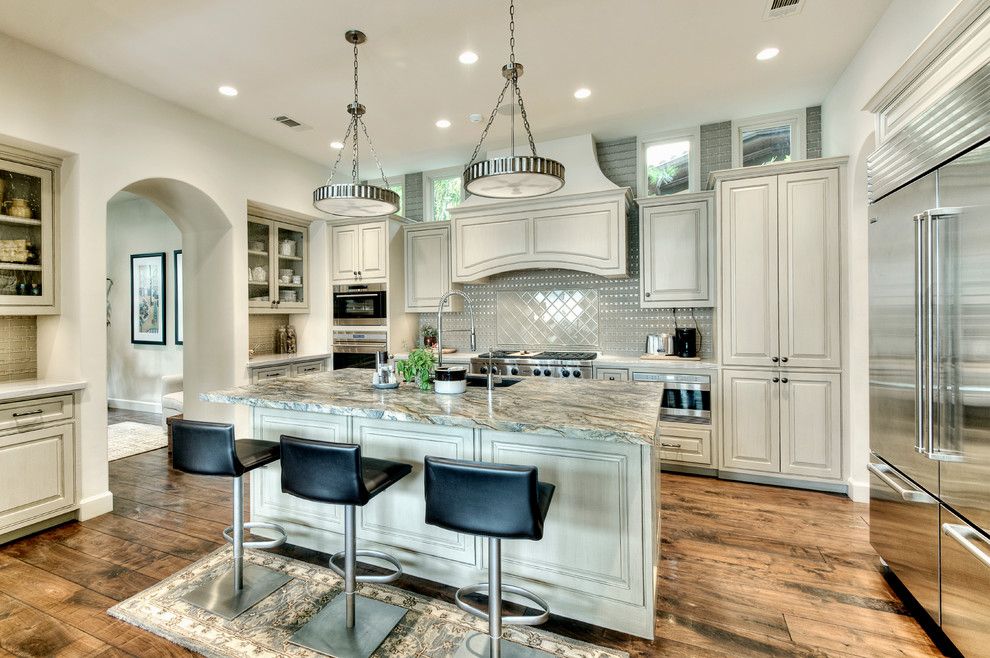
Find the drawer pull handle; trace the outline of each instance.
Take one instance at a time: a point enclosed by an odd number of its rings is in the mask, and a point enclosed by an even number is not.
[[[945,534],[953,539],[957,542],[986,567],[990,567],[990,556],[978,547],[976,542],[986,542],[981,535],[967,526],[963,525],[944,523],[942,527]]]
[[[17,418],[42,414],[44,413],[44,410],[40,408],[32,411],[12,413],[12,418]]]
[[[663,447],[680,449],[683,445],[679,443],[670,443],[662,442],[661,445]]]

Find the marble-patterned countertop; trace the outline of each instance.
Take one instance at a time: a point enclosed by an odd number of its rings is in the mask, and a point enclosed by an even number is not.
[[[0,401],[11,400],[23,398],[38,397],[60,393],[71,392],[84,389],[88,383],[80,380],[33,379],[19,380],[0,383]]]
[[[263,367],[269,367],[299,362],[313,361],[330,358],[333,353],[325,352],[326,353],[303,354],[299,353],[287,354],[268,354],[251,357],[247,363],[247,367],[251,369]]]
[[[393,390],[376,390],[370,384],[371,370],[347,369],[268,380],[232,389],[204,393],[200,399],[212,402],[409,422],[526,433],[549,434],[568,438],[652,445],[657,428],[663,384],[588,380],[578,381],[524,379],[509,387],[497,388],[491,393],[484,387],[469,387],[463,395],[439,395],[406,383]]]

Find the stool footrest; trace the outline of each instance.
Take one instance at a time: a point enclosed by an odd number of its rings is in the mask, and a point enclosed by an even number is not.
[[[399,561],[395,557],[383,552],[371,550],[358,550],[354,553],[356,557],[365,557],[379,559],[390,563],[395,567],[395,571],[391,573],[382,575],[362,575],[356,576],[356,581],[363,583],[388,583],[393,582],[403,575],[402,567]],[[335,563],[339,560],[343,560],[346,552],[342,551],[335,554],[330,558],[329,567],[338,575],[343,578],[345,577],[344,569]]]
[[[525,599],[542,610],[540,614],[533,615],[502,616],[502,623],[508,625],[539,625],[548,621],[550,608],[548,603],[536,594],[521,587],[503,584],[501,588],[502,593],[510,593]],[[457,606],[467,612],[488,621],[489,617],[488,612],[473,605],[463,600],[464,596],[481,593],[490,596],[488,583],[478,583],[480,584],[466,586],[457,590],[454,596]]]
[[[284,528],[278,524],[263,522],[247,522],[242,525],[245,530],[258,529],[263,529],[272,530],[282,535],[276,539],[268,540],[263,540],[247,541],[243,542],[243,548],[264,549],[268,549],[277,547],[283,545],[287,539],[287,534]],[[227,542],[233,544],[233,526],[229,526],[223,530],[223,536]]]

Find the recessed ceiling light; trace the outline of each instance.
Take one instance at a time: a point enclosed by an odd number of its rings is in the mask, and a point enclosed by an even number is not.
[[[769,47],[762,50],[756,55],[756,59],[760,61],[764,61],[769,60],[777,56],[780,52],[778,48],[774,47]]]
[[[477,62],[479,58],[477,54],[471,51],[465,51],[460,54],[458,60],[463,64],[473,64]]]
[[[591,96],[591,90],[587,88],[582,88],[577,89],[574,93],[574,97],[577,99],[585,99]]]
[[[447,128],[451,126],[451,122],[449,120],[445,119],[440,119],[435,122],[436,127],[441,128]]]
[[[330,144],[330,148],[334,149],[339,150],[343,148],[344,144],[338,141],[331,141]]]
[[[483,118],[483,116],[479,113],[473,113],[468,116],[469,121],[473,123],[479,123]]]
[[[223,95],[230,97],[237,96],[239,91],[234,87],[229,85],[223,85],[218,88],[218,92]]]

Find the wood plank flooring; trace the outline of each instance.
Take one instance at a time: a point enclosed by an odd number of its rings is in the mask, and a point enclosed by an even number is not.
[[[635,658],[659,656],[942,656],[884,579],[868,541],[868,508],[840,496],[663,473],[662,477],[661,550],[656,638],[653,642],[555,617],[544,628],[565,635],[626,650]],[[191,652],[105,615],[105,610],[221,545],[220,533],[230,514],[229,481],[171,472],[163,449],[110,463],[110,483],[115,496],[113,513],[82,523],[72,522],[0,547],[0,656],[189,656]],[[406,576],[399,586],[451,601],[453,589]],[[326,555],[288,545],[280,551],[303,561],[325,564]]]

